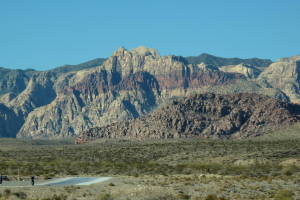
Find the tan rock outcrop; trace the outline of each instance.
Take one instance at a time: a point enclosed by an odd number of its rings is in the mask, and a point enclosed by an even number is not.
[[[257,77],[261,72],[260,70],[252,66],[247,65],[243,64],[238,64],[240,65],[235,65],[223,66],[219,68],[221,71],[226,72],[237,73],[242,74],[246,77],[250,79],[253,79]]]
[[[272,64],[261,73],[258,78],[258,82],[265,86],[263,87],[268,87],[277,88],[281,90],[289,97],[291,102],[298,103],[300,103],[300,68],[300,56],[293,56],[295,57],[279,59],[281,60]]]

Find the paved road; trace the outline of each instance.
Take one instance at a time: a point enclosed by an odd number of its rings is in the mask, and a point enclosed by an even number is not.
[[[38,186],[59,186],[76,185],[89,185],[106,181],[112,178],[110,177],[67,177],[69,178],[65,178],[55,179],[39,183],[35,184]]]
[[[78,185],[89,185],[97,183],[99,183],[110,180],[112,178],[110,177],[69,177],[65,178],[58,178],[45,181],[36,181],[35,187],[36,186],[59,186]],[[31,185],[30,181],[20,181],[22,182],[14,181],[5,181],[0,187],[26,187],[31,186],[30,183]]]

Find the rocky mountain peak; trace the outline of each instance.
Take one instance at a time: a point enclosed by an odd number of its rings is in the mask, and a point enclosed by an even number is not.
[[[144,46],[140,46],[136,48],[134,48],[131,50],[130,51],[123,47],[118,48],[113,54],[113,56],[130,56],[128,55],[135,56],[143,56],[141,57],[152,56],[154,58],[159,58],[160,56],[159,52],[155,49],[153,48],[149,48]]]
[[[300,61],[300,55],[297,55],[295,56],[284,58],[279,59],[278,62],[293,62]]]
[[[116,56],[123,55],[127,52],[129,51],[125,48],[121,46],[121,47],[118,48],[113,54],[113,56]]]
[[[153,48],[149,48],[142,46],[135,48],[131,50],[131,52],[135,53],[141,56],[150,56],[150,55],[156,58],[160,57],[160,56],[159,52],[155,49]]]
[[[272,64],[267,68],[259,75],[258,80],[259,81],[266,87],[270,87],[277,88],[281,89],[285,94],[287,94],[292,102],[296,103],[300,103],[300,64],[299,59],[300,61],[300,56],[292,56],[294,57],[280,59],[279,61]]]

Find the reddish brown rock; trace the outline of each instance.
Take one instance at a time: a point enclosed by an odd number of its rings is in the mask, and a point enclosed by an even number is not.
[[[80,137],[82,141],[92,140],[96,138],[136,138],[140,139],[155,138],[184,138],[188,137],[217,138],[241,138],[257,136],[269,131],[292,124],[296,122],[300,121],[300,106],[298,105],[280,101],[276,99],[261,95],[253,94],[237,94],[227,95],[205,94],[200,94],[173,101],[149,114],[137,119],[114,123],[107,126],[100,127],[96,127],[82,133]]]

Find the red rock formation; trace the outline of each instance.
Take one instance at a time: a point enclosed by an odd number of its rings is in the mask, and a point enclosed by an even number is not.
[[[257,136],[274,129],[290,125],[296,122],[300,121],[300,106],[295,104],[286,103],[273,98],[255,94],[240,94],[226,95],[204,94],[200,94],[177,100],[175,100],[164,106],[145,116],[132,120],[115,123],[107,126],[93,128],[81,134],[81,138],[85,138],[84,140],[92,140],[96,138],[136,138],[140,139],[153,138],[168,138],[191,137],[201,137],[205,138],[209,137],[220,138],[241,138]]]

